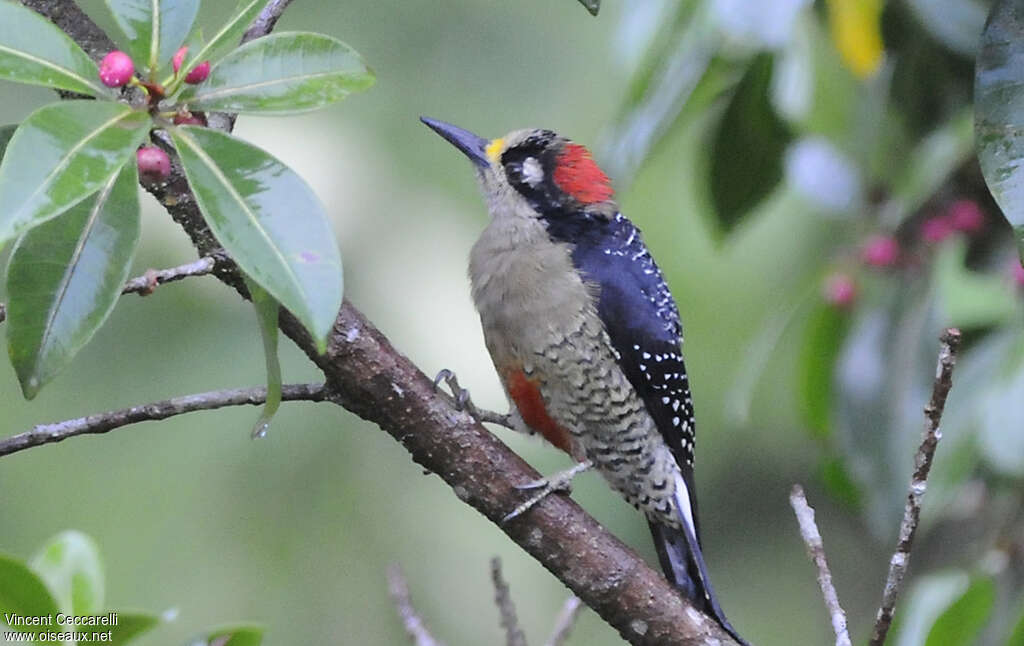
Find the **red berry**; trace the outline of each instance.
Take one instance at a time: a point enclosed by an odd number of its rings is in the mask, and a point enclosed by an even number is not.
[[[861,250],[861,257],[863,262],[868,265],[876,267],[892,267],[898,262],[900,254],[900,246],[897,240],[892,236],[879,234],[871,237],[866,241]]]
[[[184,61],[185,56],[187,55],[188,47],[181,47],[174,55],[172,58],[172,62],[173,68],[175,73],[179,72],[180,68]]]
[[[140,175],[144,178],[150,181],[163,181],[170,175],[171,167],[168,155],[160,148],[153,146],[145,146],[137,150],[137,162]]]
[[[116,50],[109,53],[102,59],[99,70],[99,76],[104,85],[111,87],[120,87],[124,85],[131,79],[134,74],[134,66],[130,57],[126,53]]]
[[[825,282],[823,292],[823,297],[828,304],[838,308],[846,309],[853,305],[856,299],[857,293],[856,285],[852,277],[844,273],[836,273],[829,276]]]
[[[969,233],[974,233],[979,231],[984,228],[985,222],[985,217],[979,205],[975,201],[967,199],[962,199],[954,202],[950,205],[947,212],[947,216],[953,229]]]
[[[935,216],[924,221],[921,226],[921,236],[926,242],[933,243],[938,243],[943,241],[955,232],[955,230],[950,219],[946,217],[939,216]]]
[[[1019,287],[1024,288],[1024,267],[1019,260],[1015,259],[1011,263],[1011,273],[1015,284]]]
[[[185,82],[191,84],[198,84],[206,80],[210,71],[210,61],[204,61],[188,72],[185,78]]]

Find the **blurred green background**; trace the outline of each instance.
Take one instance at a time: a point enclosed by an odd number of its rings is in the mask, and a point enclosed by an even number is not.
[[[605,153],[624,212],[642,229],[672,288],[685,323],[685,350],[698,416],[697,476],[706,556],[721,602],[739,631],[763,646],[829,642],[831,630],[787,500],[792,483],[803,483],[816,510],[836,582],[855,636],[868,634],[897,529],[894,521],[881,532],[826,492],[820,476],[824,449],[808,435],[794,391],[801,337],[782,321],[805,293],[816,296],[821,273],[862,226],[824,217],[794,190],[782,185],[725,239],[713,223],[706,179],[709,133],[722,106],[710,103],[682,114],[638,166],[614,162],[614,126],[643,76],[643,17],[627,15],[633,5],[649,14],[666,3],[607,1],[595,20],[572,0],[422,2],[358,0],[340,3],[296,2],[277,27],[336,35],[359,51],[377,74],[377,86],[328,110],[296,118],[241,118],[235,133],[269,150],[305,177],[328,207],[346,264],[346,295],[428,374],[453,368],[481,406],[504,411],[506,404],[484,347],[465,276],[468,250],[487,219],[467,162],[417,121],[420,115],[434,116],[490,137],[521,127],[548,127]],[[244,620],[265,624],[268,644],[400,644],[406,640],[387,595],[384,569],[393,561],[405,568],[416,604],[436,636],[450,644],[498,643],[502,640],[488,573],[488,558],[500,555],[527,634],[538,644],[549,631],[568,590],[432,476],[426,476],[388,435],[331,405],[286,404],[263,441],[249,440],[255,408],[203,412],[40,448],[0,460],[0,551],[25,557],[54,532],[75,527],[97,539],[107,567],[107,606],[175,614],[140,644],[175,644],[211,625]],[[30,403],[23,400],[11,365],[0,361],[0,433],[10,435],[37,424],[202,390],[261,384],[264,363],[255,318],[249,306],[211,277],[161,287],[150,298],[123,297],[111,319],[66,372]],[[592,474],[577,480],[574,499],[654,563],[646,522]],[[147,195],[142,238],[134,273],[190,261],[194,252],[181,232]],[[0,83],[0,123],[15,123],[54,97],[43,89]],[[567,467],[566,458],[538,441],[500,429],[495,432],[545,474]],[[623,643],[593,612],[585,611],[570,644]],[[313,367],[287,341],[282,347],[286,383],[317,380]],[[232,3],[206,2],[200,21],[218,25]],[[905,433],[911,445],[919,434],[921,397]],[[922,567],[944,561],[925,541]],[[906,483],[912,465],[903,459],[895,480]],[[102,21],[101,2],[81,3]]]

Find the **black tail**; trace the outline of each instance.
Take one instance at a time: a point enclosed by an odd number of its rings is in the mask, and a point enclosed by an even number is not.
[[[662,569],[666,577],[678,590],[698,607],[714,617],[724,630],[744,646],[750,646],[731,625],[718,602],[710,581],[698,542],[689,530],[689,526],[684,522],[681,529],[674,529],[650,521],[650,527]]]

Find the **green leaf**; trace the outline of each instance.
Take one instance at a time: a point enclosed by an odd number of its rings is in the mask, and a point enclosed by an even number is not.
[[[254,427],[251,435],[256,438],[265,436],[271,420],[280,406],[282,395],[282,379],[278,351],[278,342],[279,336],[278,325],[279,303],[256,283],[246,277],[246,284],[249,290],[256,313],[264,350],[267,375],[267,396],[263,410]]]
[[[0,79],[56,88],[94,96],[111,96],[111,90],[100,83],[98,67],[81,48],[51,22],[16,2],[0,2]]]
[[[183,93],[179,100],[194,109],[242,113],[287,114],[318,109],[372,85],[375,78],[354,50],[334,38],[313,33],[279,33],[254,40],[232,52],[212,68],[210,75],[204,83],[191,87]]]
[[[976,63],[975,78],[975,132],[979,160],[986,183],[1006,218],[1014,228],[1022,256],[1024,258],[1024,159],[1024,37],[1024,15],[1017,0],[998,0],[993,6],[981,38],[981,44]]]
[[[969,586],[969,577],[961,571],[945,571],[937,573],[924,575],[914,583],[907,596],[906,602],[902,604],[895,617],[896,639],[887,640],[895,646],[922,646],[931,628],[938,617],[958,599],[962,596]]]
[[[203,636],[195,638],[189,642],[188,646],[258,646],[262,643],[263,628],[255,626],[237,626],[216,629]]]
[[[104,578],[98,548],[92,539],[83,533],[69,529],[53,537],[42,546],[29,562],[29,567],[44,581],[65,614],[84,615],[98,614],[104,607]]]
[[[126,162],[133,158],[135,150],[145,138],[151,123],[149,115],[119,103],[82,100],[51,104],[32,113],[19,127],[10,142],[0,168],[0,248],[24,231],[65,211],[96,191],[113,177]]]
[[[159,618],[155,616],[141,613],[135,613],[117,612],[117,625],[110,628],[111,632],[111,639],[108,643],[116,645],[122,645],[128,643],[138,636],[150,630],[159,624]]]
[[[600,8],[600,0],[578,0],[588,11],[592,16],[597,16]]]
[[[190,70],[199,63],[208,60],[212,63],[216,62],[228,51],[236,47],[247,28],[256,17],[265,4],[265,0],[242,0],[239,4],[233,17],[214,34],[206,45],[197,49],[190,49],[180,70],[186,71]],[[168,93],[172,93],[177,90],[184,78],[184,72],[178,76],[176,83],[171,84],[174,77],[167,78],[162,85],[168,88]]]
[[[809,317],[799,358],[797,391],[799,408],[813,435],[822,438],[828,437],[831,431],[831,413],[833,402],[833,380],[835,364],[850,324],[850,314],[825,303],[820,303]]]
[[[951,324],[966,329],[992,326],[1013,321],[1017,316],[1018,311],[1013,286],[998,275],[975,272],[966,268],[967,241],[960,237],[944,242],[936,257],[934,268],[940,302]]]
[[[995,586],[992,580],[986,577],[979,577],[973,580],[966,591],[938,617],[928,634],[925,646],[968,646],[975,643],[992,609],[995,599]]]
[[[725,233],[734,228],[746,214],[772,191],[782,178],[782,155],[791,137],[788,129],[775,113],[769,97],[772,72],[772,55],[762,53],[754,59],[737,88],[717,127],[712,146],[710,189],[720,227]]]
[[[117,24],[128,40],[128,50],[140,72],[147,68],[151,77],[160,66],[170,60],[190,32],[199,8],[199,0],[105,0]]]
[[[15,615],[26,618],[41,617],[51,617],[57,614],[60,610],[44,582],[24,564],[11,557],[0,555],[0,622],[18,631],[35,633],[41,630],[50,630],[49,626],[31,626],[11,625],[15,623],[8,615]]]
[[[199,127],[177,127],[171,132],[190,184],[202,212],[216,237],[245,273],[267,291],[307,327],[322,352],[342,300],[342,268],[339,252],[322,204],[305,181],[289,168],[261,149],[221,132]]]
[[[136,164],[127,164],[121,173],[112,177],[96,194],[60,216],[30,230],[20,241],[12,254],[7,274],[8,294],[8,350],[26,398],[32,399],[42,386],[63,370],[106,320],[117,301],[128,274],[139,235],[139,208]]]
[[[834,499],[852,509],[859,510],[863,503],[863,493],[851,477],[847,468],[843,461],[837,457],[825,458],[820,467],[820,477],[828,492]]]

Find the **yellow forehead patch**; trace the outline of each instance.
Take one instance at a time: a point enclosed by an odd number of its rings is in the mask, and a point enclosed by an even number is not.
[[[491,161],[497,163],[504,150],[505,143],[503,138],[495,138],[485,147],[485,153]]]

